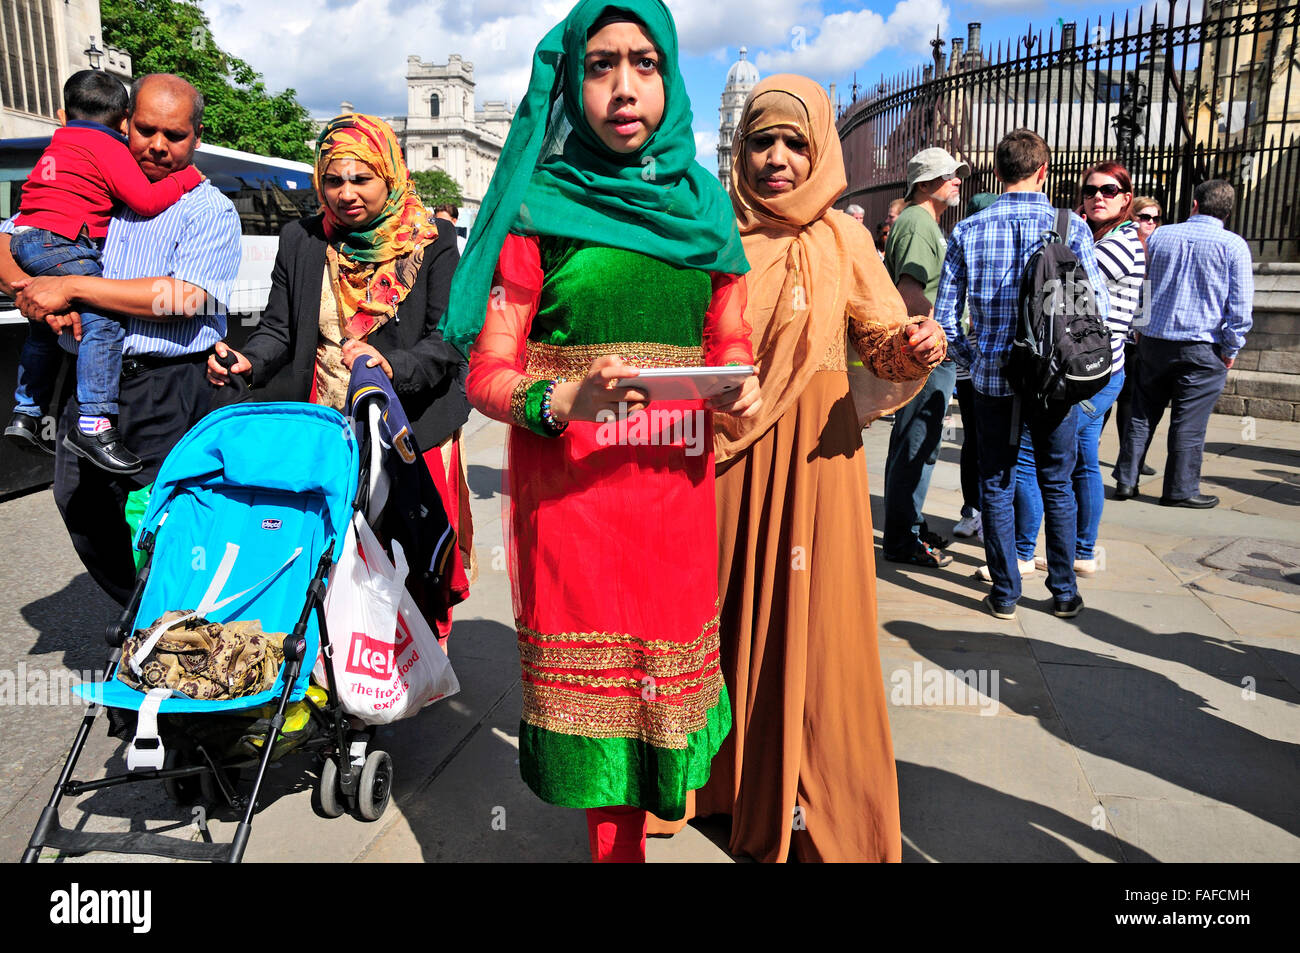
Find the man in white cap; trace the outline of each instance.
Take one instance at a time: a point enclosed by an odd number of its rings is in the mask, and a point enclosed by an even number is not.
[[[955,385],[956,367],[950,358],[934,369],[919,394],[895,415],[885,471],[884,494],[885,513],[883,553],[887,560],[937,568],[950,564],[953,558],[941,551],[951,542],[929,529],[921,513],[941,441],[943,424]],[[969,165],[954,158],[941,147],[924,149],[908,162],[906,198],[909,202],[891,228],[883,260],[911,316],[932,317],[947,243],[937,221],[942,213],[960,202],[961,183],[970,173]]]

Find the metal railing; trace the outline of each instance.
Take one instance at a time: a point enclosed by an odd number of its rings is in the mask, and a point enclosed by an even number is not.
[[[996,142],[1013,128],[1028,127],[1042,135],[1052,150],[1047,193],[1055,205],[1075,207],[1082,172],[1097,162],[1116,158],[1131,172],[1135,194],[1154,196],[1170,221],[1190,215],[1193,187],[1208,178],[1224,178],[1237,189],[1237,203],[1229,225],[1268,258],[1296,257],[1300,250],[1300,28],[1295,0],[1260,0],[1244,13],[1239,3],[1206,3],[1204,13],[1193,17],[1190,4],[1169,5],[1153,19],[1146,10],[1118,21],[1063,25],[1063,30],[1033,31],[995,48],[961,50],[957,39],[949,64],[936,37],[934,64],[881,82],[866,98],[855,100],[838,119],[849,185],[840,207],[854,202],[866,208],[868,227],[883,220],[889,202],[904,195],[907,159],[925,147],[941,146],[973,166],[963,189],[963,206],[946,213],[941,225],[951,228],[971,194],[1000,191],[993,171]],[[978,25],[972,25],[971,40],[976,44]]]

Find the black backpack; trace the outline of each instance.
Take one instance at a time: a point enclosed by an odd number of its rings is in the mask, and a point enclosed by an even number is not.
[[[1098,312],[1095,291],[1089,277],[1067,242],[1071,213],[1059,209],[1055,231],[1044,232],[1042,245],[1030,256],[1020,279],[1018,329],[1009,355],[1004,364],[1004,375],[1023,403],[1025,417],[1048,411],[1051,406],[1064,407],[1076,404],[1098,393],[1107,385],[1111,371],[1111,336],[1108,326]]]

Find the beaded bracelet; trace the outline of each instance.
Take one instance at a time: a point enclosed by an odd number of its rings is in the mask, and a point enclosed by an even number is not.
[[[567,427],[567,421],[563,422],[556,419],[552,412],[551,408],[553,393],[558,381],[552,379],[543,391],[540,415],[545,426],[554,434],[562,433]]]

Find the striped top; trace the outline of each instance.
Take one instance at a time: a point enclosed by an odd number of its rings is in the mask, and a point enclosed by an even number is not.
[[[226,306],[234,287],[242,255],[240,219],[232,203],[207,180],[157,216],[146,218],[126,209],[112,217],[102,251],[103,276],[114,280],[147,277],[172,277],[203,288],[210,297],[202,312],[194,317],[160,321],[131,317],[124,318],[126,333],[122,355],[170,358],[205,352],[226,335]],[[68,329],[60,335],[60,346],[74,354],[78,346]],[[161,312],[181,309],[183,302],[158,301]],[[0,226],[0,233],[13,232],[12,219]]]
[[[1143,287],[1146,274],[1146,256],[1134,223],[1129,223],[1102,238],[1095,246],[1097,264],[1106,282],[1110,301],[1107,323],[1111,333],[1112,355],[1112,375],[1123,369],[1125,341],[1130,337],[1135,316],[1141,312]]]

